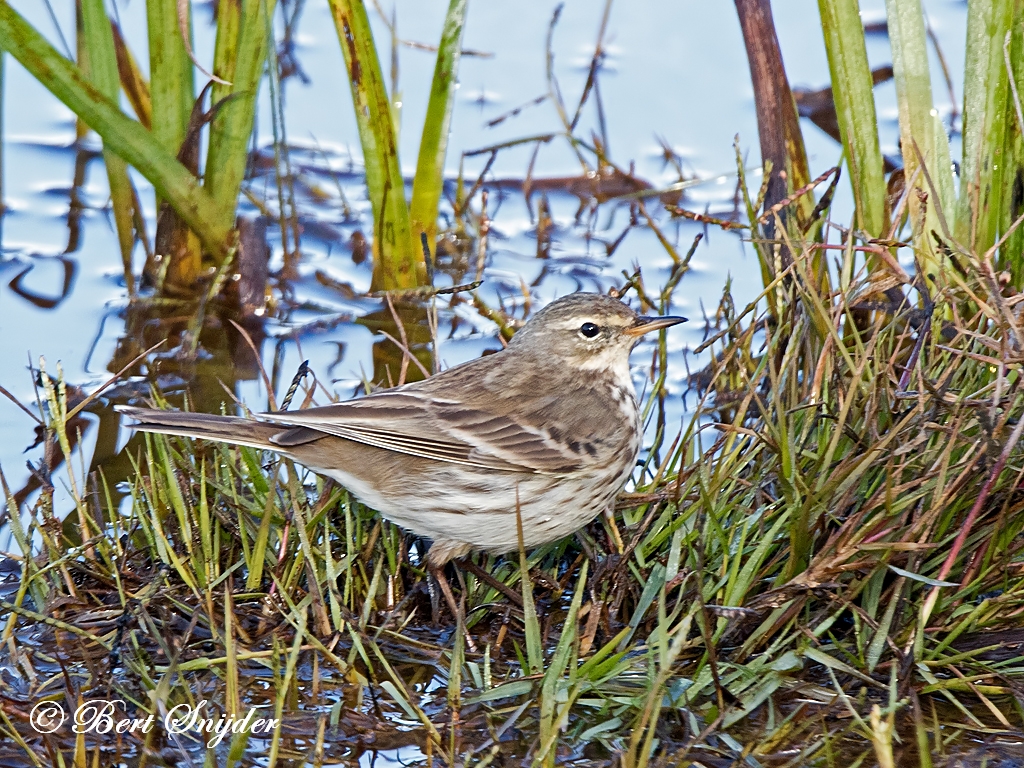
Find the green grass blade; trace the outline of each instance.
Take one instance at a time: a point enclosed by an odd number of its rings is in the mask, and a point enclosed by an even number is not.
[[[211,87],[211,103],[215,104],[227,97],[234,91],[237,63],[243,19],[242,0],[217,4],[216,28],[217,32],[215,40],[213,66],[212,73],[225,82],[214,81]],[[265,23],[262,12],[262,4],[257,2],[256,12],[260,14],[257,18]]]
[[[1008,89],[1003,47],[1009,28],[1013,3],[1009,0],[973,0],[968,6],[967,33],[967,52],[964,77],[964,92],[962,180],[954,234],[960,242],[980,253],[991,247],[997,238],[1001,208],[1003,170],[1006,166],[1001,157],[1004,145]]]
[[[539,733],[540,745],[535,760],[546,766],[555,766],[556,740],[558,735],[568,722],[571,700],[567,702],[559,708],[560,688],[566,685],[564,675],[571,662],[578,665],[578,659],[571,660],[573,650],[577,648],[578,615],[587,581],[588,561],[584,560],[577,581],[577,586],[555,650],[541,683],[539,713]]]
[[[868,60],[858,0],[819,0],[819,7],[829,63],[834,100],[856,207],[855,213],[857,226],[874,238],[881,237],[889,225],[883,220],[886,188],[878,135],[872,76]]]
[[[162,146],[177,156],[187,141],[190,118],[195,99],[193,63],[186,49],[178,14],[178,0],[146,0],[150,62],[150,83],[152,118],[151,130]],[[162,218],[159,214],[163,196],[157,191],[158,226],[156,234],[155,257],[169,259],[161,284],[171,286],[173,291],[195,289],[202,268],[202,249],[196,237],[176,217]],[[186,16],[187,32],[191,35],[191,6],[186,3],[182,9]],[[145,269],[151,276],[157,268],[152,259]],[[198,167],[188,166],[193,173],[198,176]]]
[[[414,236],[426,232],[429,244],[436,240],[438,208],[444,181],[444,167],[457,82],[467,4],[468,0],[451,0],[440,40],[428,106],[422,134],[410,208],[411,223]]]
[[[82,0],[81,4],[85,44],[88,51],[89,73],[91,81],[102,94],[115,103],[119,100],[120,86],[117,58],[111,26],[102,0]],[[107,171],[113,211],[127,289],[130,296],[135,296],[135,287],[132,266],[132,254],[134,247],[134,231],[133,222],[134,196],[125,161],[110,150],[104,148],[104,160]]]
[[[447,704],[453,711],[457,711],[461,705],[462,677],[463,666],[465,665],[465,619],[461,610],[456,617],[456,627],[449,671],[449,676],[447,690]]]
[[[1011,44],[1005,52],[1009,58],[1014,87],[1010,89],[1010,101],[1006,113],[1006,127],[1004,161],[1009,169],[1004,176],[1004,199],[1008,198],[1008,204],[1003,206],[1002,232],[1006,232],[1012,224],[1024,211],[1024,178],[1024,104],[1021,99],[1024,88],[1024,4],[1016,3],[1011,29],[1012,33]],[[1024,275],[1024,228],[1018,227],[1010,236],[1001,251],[1001,266],[1011,271],[1013,285],[1020,285]]]
[[[936,204],[949,229],[949,225],[954,219],[956,211],[956,197],[951,152],[946,127],[936,113],[933,117],[933,143],[937,178],[933,178],[938,198]]]
[[[329,0],[345,62],[364,157],[367,189],[375,219],[373,290],[386,290],[415,287],[425,278],[425,267],[419,245],[413,238],[398,154],[398,143],[389,100],[365,6],[362,0]]]
[[[896,609],[901,599],[901,594],[904,582],[902,576],[896,583],[882,619],[874,633],[866,654],[866,668],[868,673],[872,674],[880,661],[883,652],[890,639],[890,631],[893,624]]]
[[[523,527],[517,496],[517,531],[519,542],[519,560],[521,587],[523,600],[524,632],[527,651],[527,665],[529,669],[529,674],[539,674],[543,668],[543,648],[539,620],[533,596],[532,583],[529,571],[529,566],[523,542]]]
[[[197,181],[177,160],[174,153],[165,149],[152,133],[123,113],[116,104],[102,94],[75,65],[60,54],[22,17],[5,2],[0,4],[0,45],[16,59],[41,83],[99,134],[105,145],[139,171],[171,205],[199,237],[206,249],[215,255],[222,256],[226,253],[230,230],[217,225],[209,215],[214,205],[212,198],[202,189]]]
[[[260,82],[266,61],[268,18],[272,16],[276,4],[275,0],[241,0],[241,2],[223,2],[218,5],[217,30],[213,74],[233,84],[229,86],[214,83],[211,103],[216,104],[227,98],[232,99],[220,107],[211,125],[204,186],[217,202],[218,225],[233,228],[239,193],[245,172]]]
[[[935,153],[933,108],[925,25],[920,0],[887,0],[886,5],[899,115],[900,133],[905,176],[908,186],[913,180],[913,188],[908,195],[908,208],[918,255],[924,261],[927,271],[939,269],[931,232],[941,230],[934,205],[927,203],[930,193],[926,173],[933,179],[939,178]]]
[[[22,570],[18,593],[15,602],[20,606],[26,592],[30,592],[35,605],[46,605],[47,588],[38,577],[39,567],[32,557],[33,549],[30,536],[23,527],[21,510],[11,491],[0,467],[0,484],[9,514],[7,523],[22,555]],[[7,640],[14,627],[15,618],[13,613],[8,619],[3,635],[3,640]]]
[[[149,41],[150,63],[150,88],[152,112],[152,132],[162,146],[176,155],[184,141],[195,96],[193,66],[181,37],[177,13],[177,0],[146,0]]]

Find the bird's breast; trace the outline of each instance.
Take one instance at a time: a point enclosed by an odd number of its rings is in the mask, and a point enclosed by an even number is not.
[[[639,406],[633,388],[631,381],[628,386],[624,386],[618,383],[612,384],[610,388],[612,401],[616,404],[620,417],[631,425],[635,426],[638,431],[641,427]]]
[[[601,418],[606,427],[606,434],[600,464],[605,466],[610,474],[621,477],[623,483],[631,472],[640,451],[642,440],[642,425],[639,407],[631,383],[628,387],[612,384],[607,392],[609,396],[601,397],[603,412]]]

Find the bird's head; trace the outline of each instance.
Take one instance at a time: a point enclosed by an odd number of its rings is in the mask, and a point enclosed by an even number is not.
[[[612,368],[626,364],[631,351],[645,334],[686,321],[686,318],[674,316],[641,316],[619,300],[606,295],[590,293],[574,293],[556,300],[539,311],[512,339],[510,346],[548,356],[553,361],[562,361],[584,370],[592,370]]]

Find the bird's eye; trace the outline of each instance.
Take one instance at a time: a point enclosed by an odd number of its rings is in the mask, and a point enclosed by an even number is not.
[[[580,333],[587,338],[594,338],[600,333],[600,329],[595,323],[587,322],[580,327]]]

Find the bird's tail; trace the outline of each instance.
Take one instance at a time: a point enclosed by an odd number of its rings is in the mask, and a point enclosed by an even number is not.
[[[198,413],[156,410],[129,406],[116,406],[117,411],[139,421],[129,426],[134,429],[150,432],[197,438],[270,450],[281,450],[270,439],[285,430],[279,425],[268,424],[251,419]]]

